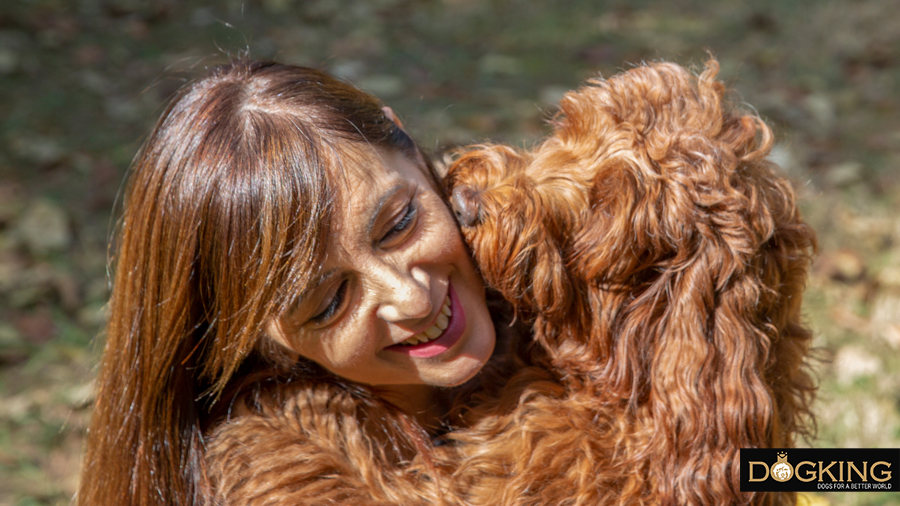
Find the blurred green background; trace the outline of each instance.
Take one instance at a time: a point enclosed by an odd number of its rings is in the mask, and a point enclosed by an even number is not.
[[[775,128],[779,141],[772,155],[797,182],[806,216],[819,233],[821,249],[807,293],[806,316],[816,332],[821,389],[816,409],[819,419],[818,447],[900,447],[900,62],[900,4],[897,0],[813,1],[601,1],[231,0],[222,2],[111,0],[3,0],[0,6],[0,505],[67,504],[75,491],[84,431],[90,412],[93,373],[108,294],[106,246],[117,194],[130,161],[173,90],[206,67],[238,54],[321,67],[372,92],[390,104],[424,146],[430,150],[491,139],[528,147],[548,130],[545,124],[561,94],[590,76],[608,76],[641,61],[661,59],[701,66],[709,50],[720,59],[723,78]],[[839,493],[808,497],[821,504],[899,504],[900,493]]]

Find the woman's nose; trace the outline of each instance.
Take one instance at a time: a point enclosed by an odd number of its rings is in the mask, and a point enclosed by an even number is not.
[[[386,321],[394,323],[406,320],[424,318],[430,315],[433,310],[430,291],[430,279],[427,273],[419,267],[413,267],[409,271],[401,272],[392,269],[382,273],[382,295],[383,299],[377,311],[377,315]]]

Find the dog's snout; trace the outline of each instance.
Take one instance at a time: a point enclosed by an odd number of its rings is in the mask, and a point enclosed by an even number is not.
[[[459,223],[463,226],[468,227],[474,226],[478,222],[479,216],[479,195],[477,191],[469,186],[465,185],[461,185],[453,188],[451,199],[451,205]]]

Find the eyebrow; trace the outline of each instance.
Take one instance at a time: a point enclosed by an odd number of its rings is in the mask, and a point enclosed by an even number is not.
[[[407,182],[400,182],[393,186],[382,195],[374,206],[374,210],[369,219],[366,229],[367,235],[371,237],[378,217],[380,216],[383,206],[397,193],[407,187]]]

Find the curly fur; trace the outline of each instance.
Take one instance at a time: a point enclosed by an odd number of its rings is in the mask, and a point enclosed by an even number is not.
[[[363,395],[356,395],[334,386],[293,384],[263,391],[246,399],[247,403],[231,414],[231,420],[221,426],[209,449],[208,455],[215,483],[216,497],[214,504],[270,505],[331,504],[422,504],[438,494],[431,482],[413,466],[400,465],[417,455],[415,441],[407,436],[409,429],[398,425],[406,420]]]
[[[465,427],[446,436],[452,443],[432,449],[402,415],[371,398],[329,387],[291,386],[257,397],[213,432],[208,451],[219,504],[470,504],[474,505],[715,504],[791,504],[795,495],[739,492],[739,448],[791,446],[811,425],[810,405],[815,386],[804,363],[812,335],[801,323],[800,304],[815,239],[812,230],[801,220],[790,184],[766,158],[772,143],[772,133],[758,117],[728,111],[714,60],[698,78],[677,65],[662,63],[636,68],[608,80],[595,79],[565,96],[551,136],[529,152],[496,145],[480,146],[465,153],[451,166],[447,182],[468,243],[486,281],[513,305],[520,319],[530,322],[539,347],[531,362],[496,384],[485,374],[486,387],[462,419]]]

